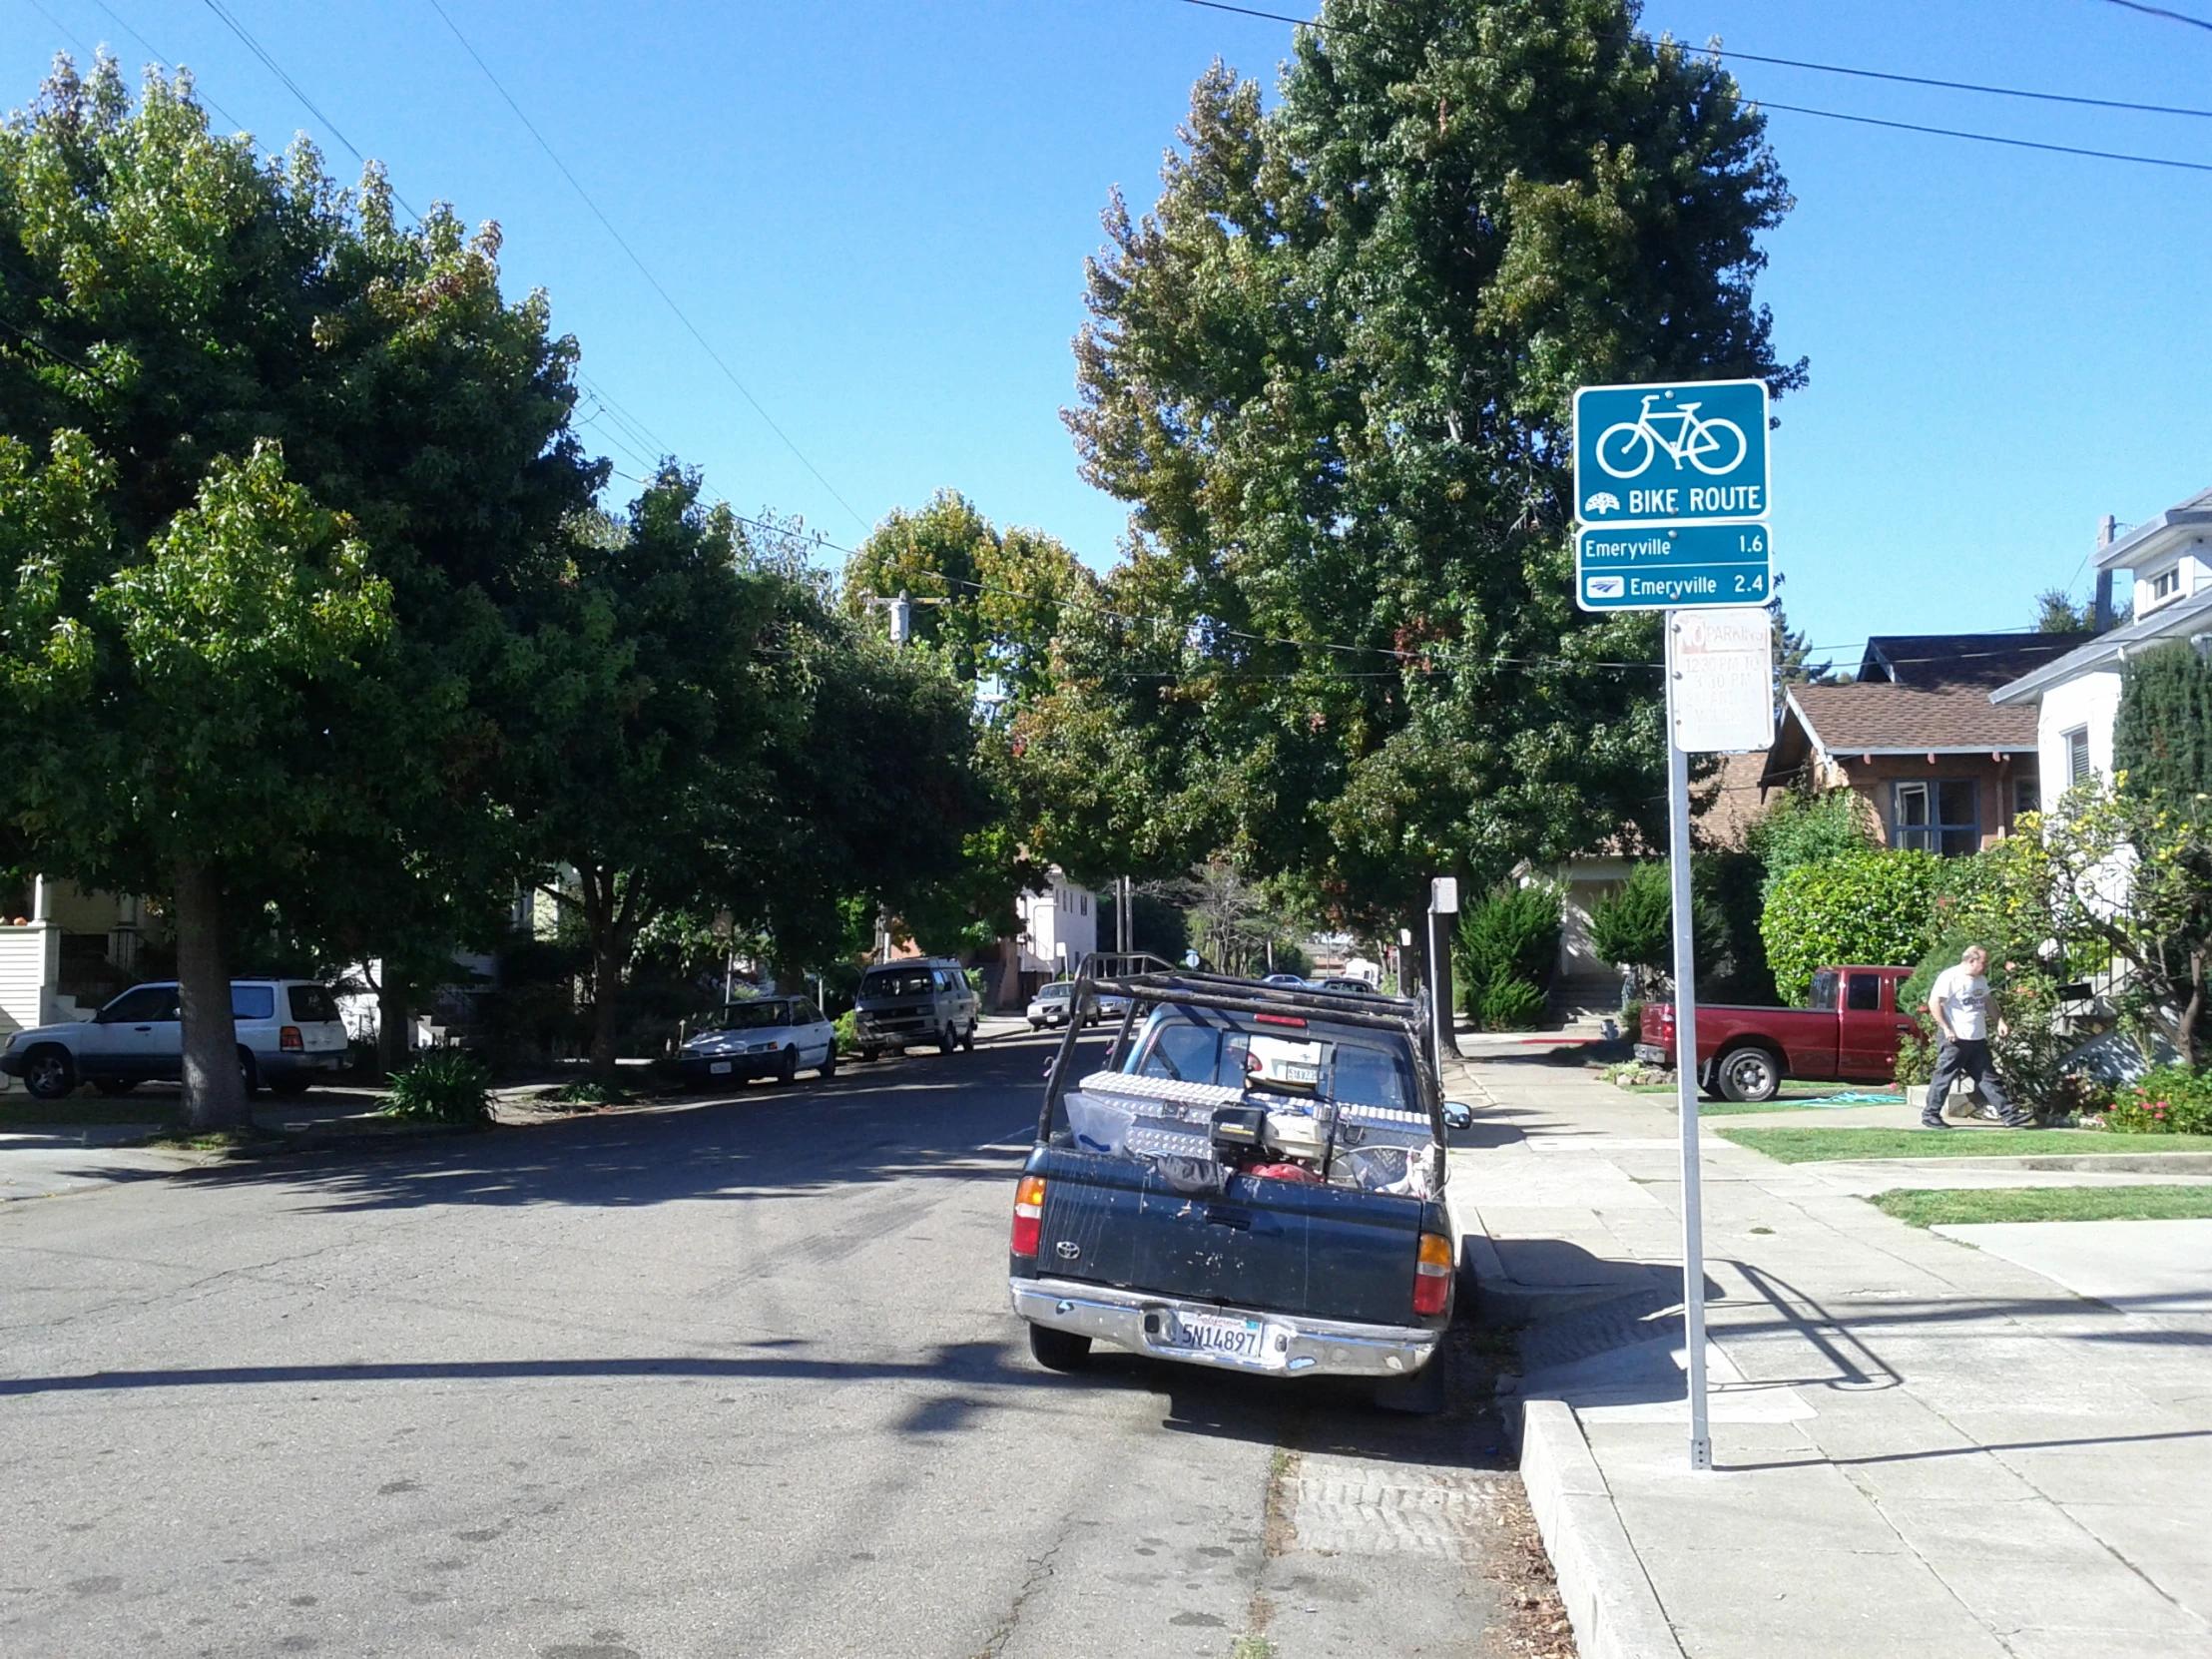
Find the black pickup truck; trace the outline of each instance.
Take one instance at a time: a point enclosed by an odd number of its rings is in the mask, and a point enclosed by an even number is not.
[[[1444,1205],[1446,1129],[1468,1123],[1468,1109],[1442,1100],[1430,1067],[1424,1006],[1394,997],[1274,986],[1193,971],[1076,981],[1073,998],[1126,998],[1129,1004],[1104,1067],[1076,1076],[1082,1018],[1072,1019],[1049,1074],[1034,1147],[1018,1181],[1010,1244],[1010,1296],[1039,1364],[1064,1372],[1083,1366],[1095,1341],[1158,1358],[1281,1376],[1351,1376],[1376,1380],[1382,1403],[1433,1409],[1441,1367],[1430,1367],[1453,1311],[1458,1245]]]

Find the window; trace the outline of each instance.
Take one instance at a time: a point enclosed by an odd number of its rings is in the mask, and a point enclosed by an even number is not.
[[[1881,1004],[1881,975],[1869,973],[1853,973],[1846,977],[1846,1009],[1852,1011],[1879,1011]]]
[[[292,1019],[302,1023],[335,1022],[341,1017],[329,989],[319,985],[294,985],[288,988],[287,994]]]
[[[2176,596],[2180,583],[2180,571],[2177,565],[2161,572],[2144,583],[2146,593],[2143,608],[2147,610]]]
[[[1088,915],[1088,892],[1078,895],[1078,905],[1079,913]]]
[[[1893,786],[1892,844],[1897,847],[1930,850],[1946,857],[1969,855],[1979,849],[1978,787],[1971,779],[1929,782],[1897,783]]]
[[[139,986],[123,993],[104,1007],[97,1017],[99,1023],[147,1023],[178,1018],[178,993],[175,986]]]
[[[2014,788],[2014,818],[2039,811],[2039,789],[2038,780],[2031,778],[2015,779]]]
[[[2066,772],[2068,786],[2087,780],[2091,772],[2087,728],[2081,727],[2065,733],[2062,739],[2066,754]]]
[[[1822,970],[1815,973],[1811,981],[1808,1010],[1819,1013],[1831,1013],[1836,1011],[1837,1007],[1840,976],[1832,970]]]
[[[275,1016],[275,988],[269,985],[234,983],[231,988],[234,1019],[267,1020]]]
[[[812,1002],[802,1000],[795,1004],[794,1024],[815,1024],[824,1023],[824,1017],[821,1012]]]

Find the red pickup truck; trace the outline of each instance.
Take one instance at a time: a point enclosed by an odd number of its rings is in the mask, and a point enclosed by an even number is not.
[[[1807,1008],[1801,1010],[1728,1005],[1696,1006],[1698,1078],[1707,1092],[1740,1102],[1763,1102],[1775,1098],[1784,1079],[1892,1082],[1900,1036],[1920,1029],[1912,1012],[1897,1007],[1897,993],[1913,968],[1853,965],[1823,968],[1812,979]],[[1676,1017],[1673,1004],[1652,1002],[1644,1006],[1636,1052],[1639,1059],[1670,1066],[1675,1063]]]

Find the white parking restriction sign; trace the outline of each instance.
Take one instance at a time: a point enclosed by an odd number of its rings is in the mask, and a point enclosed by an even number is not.
[[[1684,753],[1757,751],[1771,746],[1775,736],[1772,621],[1764,607],[1738,607],[1671,612],[1668,621],[1668,670],[1671,680],[1674,745]]]

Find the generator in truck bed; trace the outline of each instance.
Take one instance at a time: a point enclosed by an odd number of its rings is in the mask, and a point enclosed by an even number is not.
[[[1443,1102],[1429,1064],[1424,1006],[1392,997],[1273,986],[1194,971],[1076,981],[1074,998],[1123,997],[1129,1003],[1104,1066],[1077,1074],[1082,1018],[1072,1019],[1048,1078],[1034,1146],[1018,1182],[1010,1245],[1009,1292],[1038,1362],[1053,1370],[1077,1370],[1100,1342],[1153,1358],[1285,1376],[1350,1376],[1377,1380],[1386,1403],[1416,1405],[1452,1313],[1458,1246],[1444,1206],[1446,1128],[1465,1125],[1467,1109]]]

